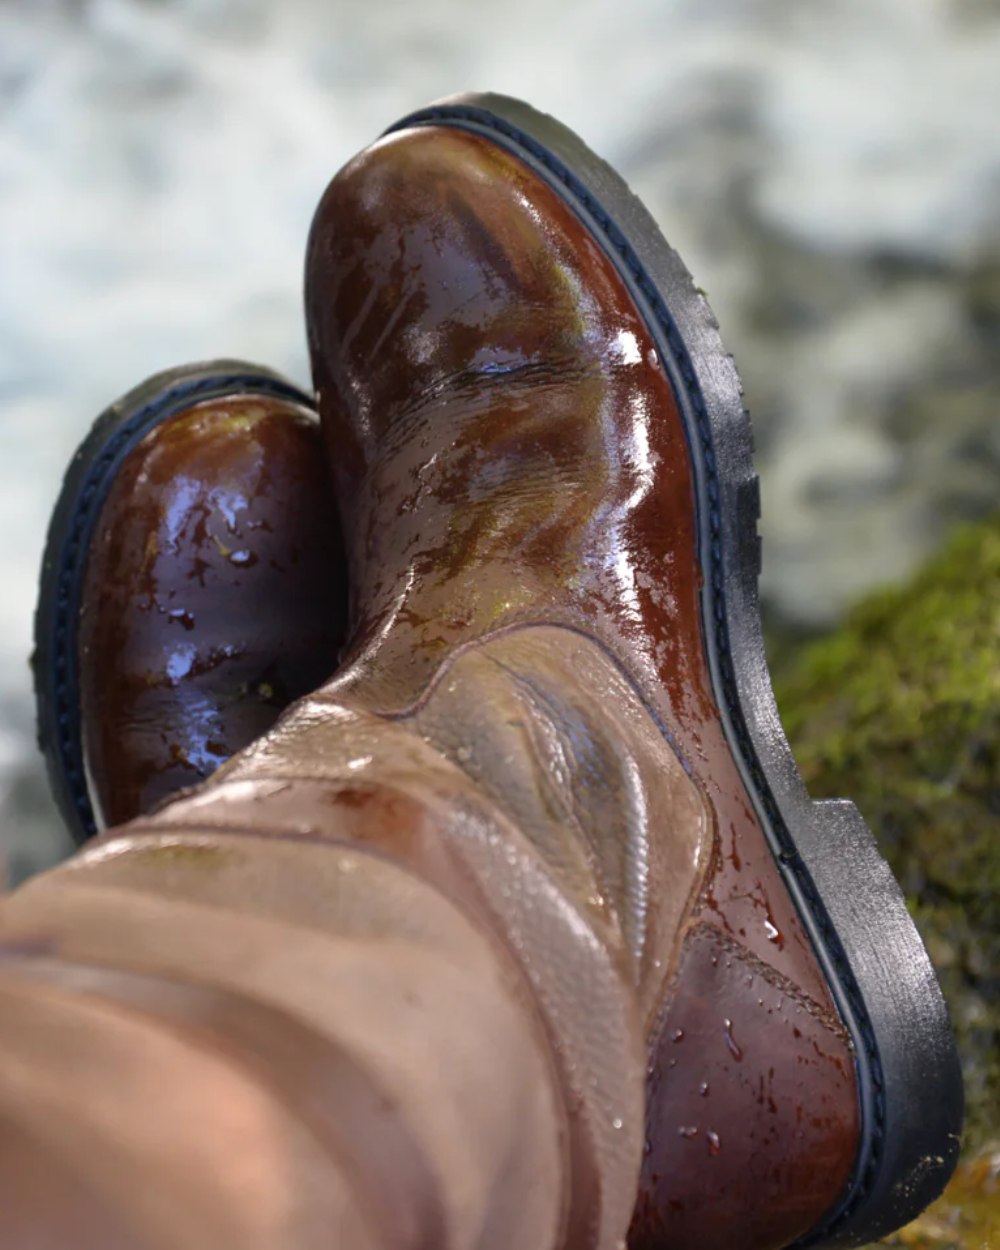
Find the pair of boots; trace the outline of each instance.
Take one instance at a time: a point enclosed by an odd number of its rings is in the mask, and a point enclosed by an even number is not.
[[[953,1165],[961,1116],[961,1087],[943,1002],[900,893],[853,805],[808,800],[773,708],[757,613],[758,493],[738,379],[704,299],[625,183],[563,126],[506,97],[472,96],[447,100],[405,119],[334,177],[312,223],[306,267],[306,310],[317,404],[270,372],[227,361],[155,377],[102,417],[71,467],[50,533],[38,619],[37,677],[42,738],[60,805],[82,840],[104,821],[115,823],[66,864],[15,892],[0,910],[0,1195],[9,1245],[159,1247],[608,1250],[770,1250],[793,1244],[859,1245],[907,1221],[940,1190]]]

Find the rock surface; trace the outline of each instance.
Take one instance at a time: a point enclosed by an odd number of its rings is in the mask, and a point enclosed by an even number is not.
[[[951,1010],[963,1064],[967,1095],[966,1160],[942,1202],[889,1244],[936,1250],[978,1250],[1000,1244],[1000,1144],[997,1139],[1000,1096],[1000,525],[1000,516],[964,530],[904,587],[873,596],[853,611],[837,632],[791,659],[776,686],[780,709],[805,781],[814,797],[850,796],[857,802],[899,878],[939,974]]]

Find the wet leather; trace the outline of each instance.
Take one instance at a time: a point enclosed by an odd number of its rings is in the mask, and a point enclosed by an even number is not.
[[[567,206],[518,160],[475,134],[425,129],[392,136],[361,155],[331,184],[314,221],[307,266],[307,304],[315,381],[344,525],[352,590],[349,662],[333,688],[344,699],[349,688],[373,710],[392,711],[412,705],[452,648],[512,623],[562,623],[596,638],[622,661],[717,812],[720,860],[711,891],[715,921],[826,1003],[826,984],[768,850],[742,833],[756,821],[722,730],[710,683],[701,627],[692,472],[675,397],[645,327],[621,279]]]
[[[528,626],[493,635],[476,648],[464,649],[443,667],[418,704],[403,719],[467,774],[540,852],[564,892],[621,956],[629,982],[640,992],[639,1009],[644,1020],[659,1010],[667,971],[663,961],[703,881],[711,853],[711,815],[674,753],[663,749],[663,735],[622,670],[590,639],[563,629]]]
[[[818,1203],[832,1204],[841,1193],[844,1144],[856,1129],[850,1106],[845,1108],[844,1089],[851,1081],[849,1041],[840,1020],[713,925],[697,924],[685,939],[667,1033],[656,1051],[648,1087],[650,1123],[656,1126],[643,1167],[647,1180],[634,1221],[634,1244],[691,1246],[706,1250],[788,1245],[815,1220]]]
[[[352,584],[352,662],[329,696],[389,714],[417,702],[452,649],[518,623],[559,624],[590,635],[622,664],[696,784],[713,818],[714,860],[686,921],[689,928],[708,925],[789,983],[830,1023],[837,1017],[822,971],[771,855],[725,737],[710,683],[701,622],[693,474],[676,400],[648,333],[620,277],[567,205],[518,159],[479,135],[429,128],[393,135],[359,157],[330,185],[314,221],[307,265],[307,301],[315,379],[341,504]],[[836,1115],[824,1111],[825,1145],[809,1152],[797,1197],[757,1223],[753,1246],[778,1246],[814,1225],[847,1185],[858,1141],[857,1095],[850,1049],[842,1029],[831,1024],[826,1044],[837,1060]],[[702,1175],[677,1145],[673,1117],[651,1096],[635,1248],[683,1244],[665,1173],[683,1174],[696,1188]],[[654,1070],[673,1032],[688,1025],[682,980],[676,980],[648,1037]],[[725,1149],[736,1167],[743,1156],[737,1128],[759,1110],[741,1086],[725,1106]],[[753,1007],[738,988],[718,974],[712,993],[717,1015],[740,1026]],[[729,1230],[745,1227],[750,1194],[717,1194],[715,1220]],[[816,1098],[828,1099],[829,1064],[798,1052],[793,1060],[815,1076]],[[677,967],[689,941],[683,925],[659,954],[663,965]],[[785,1115],[810,1115],[813,1084],[803,1079],[801,1106],[784,1105]]]
[[[731,1247],[777,1245],[817,1220],[849,1171],[857,1132],[851,1056],[811,949],[765,846],[721,728],[702,646],[691,468],[673,395],[621,280],[569,210],[518,161],[473,135],[426,130],[383,141],[334,180],[314,223],[307,274],[311,342],[352,570],[354,633],[347,669],[193,793],[103,840],[4,903],[1,989],[33,1004],[19,1063],[40,1090],[55,1039],[71,1035],[74,1010],[119,1062],[121,1088],[110,1101],[120,1134],[141,1143],[133,1180],[159,1158],[139,1130],[152,1058],[160,1101],[186,1081],[181,1053],[192,1056],[191,1099],[254,1108],[254,1143],[274,1167],[240,1219],[287,1247],[312,1244],[310,1223],[277,1230],[262,1194],[293,1194],[284,1210],[327,1213],[304,1189],[326,1167],[344,1243],[364,1247],[444,1223],[434,1249],[618,1250],[639,1188],[635,1244],[674,1245],[695,1226],[706,1159],[733,1175],[746,1165],[748,1115],[765,1124],[752,1140],[774,1213],[739,1184],[713,1193]],[[378,1184],[371,1166],[311,1137],[304,1157],[284,1061],[273,1055],[251,1077],[227,1028],[205,1052],[204,999],[157,991],[160,982],[197,988],[245,1021],[257,1010],[283,1014],[358,1065],[411,1137],[424,1168],[404,1166],[392,1196],[402,1224],[388,1230],[365,1200]],[[219,1232],[236,1168],[204,1121],[189,1224]],[[811,1123],[793,1198],[781,1189],[789,1147],[760,1101],[771,1050],[798,1068],[774,1098],[782,1124],[799,1114]],[[87,1094],[67,1076],[64,1114],[88,1128],[115,1064],[96,1060]],[[677,1111],[720,1149],[690,1165],[675,1150]],[[711,1117],[694,1120],[685,1101],[707,1070],[720,1092]],[[711,1051],[723,1020],[742,1056],[737,1072]],[[182,1147],[195,1130],[174,1113],[164,1121]],[[147,979],[142,1000],[110,973]],[[705,1042],[685,1050],[672,1040],[678,1028]],[[45,961],[101,973],[88,982]]]
[[[148,809],[176,790],[195,783],[271,726],[286,705],[332,673],[343,636],[345,589],[339,525],[325,474],[316,419],[292,403],[272,397],[239,395],[197,404],[158,425],[128,456],[107,493],[87,558],[79,632],[82,722],[88,774],[105,822],[118,823]]]

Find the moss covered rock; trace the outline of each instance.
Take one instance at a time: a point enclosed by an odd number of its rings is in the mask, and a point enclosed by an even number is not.
[[[813,797],[850,796],[859,805],[900,880],[940,975],[953,1013],[967,1081],[969,1142],[975,1146],[996,1132],[1000,1092],[1000,678],[1000,515],[990,522],[965,530],[906,587],[876,595],[855,610],[836,634],[804,650],[779,680],[777,695],[783,719],[805,779]]]
[[[806,648],[787,664],[776,685],[783,719],[809,790],[814,797],[850,796],[858,804],[897,874],[941,978],[951,1008],[963,1064],[967,1093],[966,1172],[996,1166],[989,1143],[1000,1131],[1000,797],[1000,516],[962,532],[907,585],[863,601],[835,634]],[[954,1240],[931,1240],[931,1226],[907,1231],[917,1240],[895,1242],[900,1245],[980,1247],[994,1242],[981,1240],[981,1220],[966,1240],[957,1225],[937,1230]],[[955,1190],[949,1198],[952,1224],[969,1204]],[[999,1192],[983,1205],[994,1221],[1000,1208]],[[964,1173],[955,1186],[972,1183]]]

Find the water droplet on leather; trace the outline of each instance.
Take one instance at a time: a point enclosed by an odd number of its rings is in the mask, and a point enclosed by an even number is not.
[[[257,563],[257,556],[251,551],[245,549],[241,549],[230,552],[228,559],[230,563],[238,567],[251,567]]]
[[[619,1118],[615,1118],[612,1122],[612,1127],[616,1130],[621,1130],[623,1126],[623,1121]]]
[[[721,1149],[721,1143],[718,1134],[710,1130],[706,1135],[708,1146],[709,1154],[715,1156],[719,1154]]]
[[[165,667],[167,676],[173,684],[188,676],[194,666],[197,653],[194,644],[180,644],[167,659]]]
[[[699,1087],[699,1095],[702,1097],[707,1097],[710,1091],[710,1088],[708,1082],[702,1082]]]
[[[694,1126],[680,1126],[678,1130],[678,1134],[685,1139],[692,1139],[698,1135],[698,1128]]]
[[[735,1040],[732,1032],[733,1024],[731,1020],[727,1018],[724,1022],[725,1027],[724,1038],[726,1045],[730,1052],[737,1061],[743,1060],[743,1052]]]
[[[684,1030],[679,1028],[672,1033],[671,1039],[673,1043],[680,1043],[684,1037]]]
[[[179,624],[186,630],[191,631],[195,626],[195,620],[191,613],[183,609],[179,608],[171,610],[167,613],[168,620],[173,621]]]

